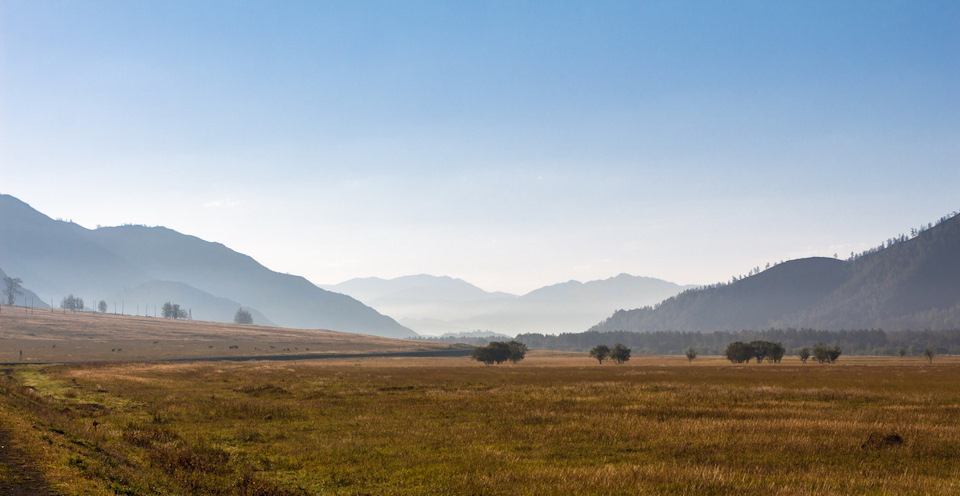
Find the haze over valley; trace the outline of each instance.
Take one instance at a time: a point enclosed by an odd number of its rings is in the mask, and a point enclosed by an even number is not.
[[[601,281],[559,283],[521,295],[488,292],[465,281],[443,276],[418,275],[393,279],[363,278],[319,287],[301,277],[273,272],[249,257],[221,245],[160,227],[124,226],[89,230],[72,223],[51,219],[9,194],[0,198],[0,268],[23,279],[26,290],[16,303],[55,308],[68,294],[86,298],[87,309],[102,301],[114,312],[156,317],[157,308],[167,302],[177,302],[196,320],[232,322],[238,309],[247,309],[256,324],[307,329],[326,329],[399,338],[476,331],[512,336],[525,333],[557,334],[587,331],[702,331],[804,327],[833,330],[866,328],[905,329],[960,329],[960,221],[955,213],[887,241],[847,260],[819,257],[791,260],[718,284],[701,287],[685,287],[657,279],[622,274]]]
[[[441,1],[339,0],[0,0],[0,495],[441,495],[960,494],[960,0]]]

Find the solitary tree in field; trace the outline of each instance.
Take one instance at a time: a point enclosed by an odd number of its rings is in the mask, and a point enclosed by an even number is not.
[[[611,350],[608,346],[604,345],[598,345],[590,350],[589,355],[591,357],[598,360],[598,363],[602,365],[603,361],[610,357]]]
[[[811,354],[809,348],[805,347],[801,347],[797,352],[797,356],[801,359],[802,363],[806,364],[806,362],[809,358]]]
[[[105,300],[101,300],[98,304],[98,310],[102,313],[106,313],[108,308],[107,302]]]
[[[22,294],[22,289],[21,285],[23,281],[19,278],[15,278],[7,276],[3,278],[3,292],[6,298],[6,305],[14,305],[15,302],[18,296]]]
[[[935,353],[932,349],[928,347],[928,348],[925,349],[923,354],[927,359],[929,363],[932,363]]]
[[[901,358],[903,358],[906,354],[906,349],[902,347],[901,346],[898,350],[898,353]]]
[[[629,361],[631,353],[631,349],[621,344],[617,343],[614,347],[610,352],[610,358],[619,364]]]
[[[690,363],[698,356],[698,352],[692,347],[688,347],[686,351],[685,350],[685,355]]]
[[[253,319],[252,315],[250,311],[244,310],[241,306],[237,311],[234,318],[234,322],[238,324],[253,324]]]

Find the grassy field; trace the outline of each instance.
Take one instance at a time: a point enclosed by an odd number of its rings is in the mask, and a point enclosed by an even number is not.
[[[0,312],[0,363],[21,363],[59,361],[131,360],[185,358],[299,355],[317,353],[382,353],[438,350],[451,348],[448,344],[392,339],[320,330],[307,330],[130,316],[4,306]]]
[[[35,462],[50,487],[60,494],[411,494],[956,494],[960,491],[960,359],[939,356],[932,365],[917,359],[843,357],[834,365],[806,364],[788,358],[781,364],[733,365],[716,357],[701,357],[689,365],[683,357],[636,357],[625,365],[598,364],[585,356],[534,351],[521,364],[486,367],[463,358],[334,360],[273,363],[110,363],[6,367],[0,374],[3,396],[0,423]]]

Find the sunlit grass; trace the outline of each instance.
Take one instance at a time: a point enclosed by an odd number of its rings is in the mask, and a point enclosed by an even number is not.
[[[68,494],[75,481],[98,487],[106,494],[124,490],[180,494],[722,494],[756,491],[768,494],[879,493],[896,494],[954,494],[960,491],[960,363],[951,358],[932,364],[892,359],[865,359],[846,365],[785,364],[735,366],[707,356],[689,365],[684,357],[636,358],[624,366],[597,365],[586,357],[536,352],[517,366],[484,367],[463,359],[342,360],[337,362],[89,365],[19,369],[7,379],[8,387],[29,383],[36,389],[20,390],[5,411],[6,419],[34,424],[22,437],[31,440],[50,477]],[[861,448],[872,433],[898,433],[904,444]]]

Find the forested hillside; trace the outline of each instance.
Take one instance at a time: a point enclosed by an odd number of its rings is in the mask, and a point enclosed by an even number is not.
[[[684,292],[653,307],[619,311],[590,330],[597,331],[705,331],[780,328],[852,329],[879,328],[890,330],[960,328],[960,217],[955,213],[910,234],[889,239],[882,245],[844,261],[826,258],[811,258],[790,261],[733,282]]]

